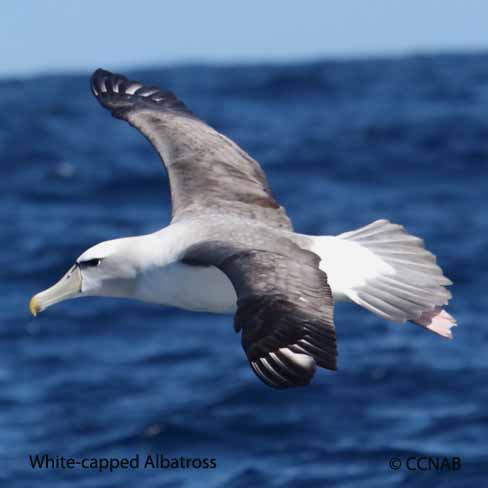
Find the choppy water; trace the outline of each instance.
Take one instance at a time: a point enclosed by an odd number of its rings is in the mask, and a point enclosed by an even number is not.
[[[451,312],[461,322],[451,343],[413,326],[388,324],[352,305],[341,304],[335,309],[341,367],[337,374],[321,371],[311,388],[274,392],[256,379],[251,371],[228,317],[189,313],[128,301],[91,298],[60,304],[33,320],[26,309],[29,297],[58,278],[84,249],[101,240],[153,231],[167,224],[170,213],[166,179],[154,151],[140,135],[102,110],[88,91],[89,74],[0,81],[1,238],[0,417],[0,478],[7,487],[258,486],[287,487],[482,486],[487,480],[488,444],[487,406],[488,308],[485,279],[488,268],[488,55],[473,55],[280,65],[229,67],[194,66],[129,72],[132,76],[176,91],[194,112],[237,141],[263,164],[278,200],[286,206],[298,231],[313,234],[339,233],[383,217],[404,224],[410,232],[423,237],[455,284]],[[68,457],[145,457],[148,452],[177,456],[216,458],[216,469],[121,469],[100,475],[94,470],[31,470],[28,454],[43,453]],[[388,460],[395,455],[404,460],[410,455],[462,457],[462,469],[456,472],[390,470]]]

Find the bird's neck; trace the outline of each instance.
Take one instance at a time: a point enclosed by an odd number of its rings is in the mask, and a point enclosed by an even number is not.
[[[154,234],[138,237],[133,243],[140,261],[138,266],[139,270],[133,298],[143,301],[161,304],[189,310],[207,311],[217,313],[231,313],[235,308],[236,299],[234,289],[228,278],[215,267],[194,266],[181,262],[185,249],[194,242],[189,230],[176,224],[168,227]]]
[[[139,259],[138,266],[141,272],[146,272],[156,268],[160,269],[180,260],[187,246],[186,229],[182,226],[177,224],[173,224],[157,232],[150,234],[131,238],[131,248],[135,251],[136,255]]]

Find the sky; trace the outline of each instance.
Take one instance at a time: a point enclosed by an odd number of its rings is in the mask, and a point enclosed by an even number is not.
[[[244,1],[206,0],[179,0],[175,1],[153,0],[136,1],[130,0],[5,0],[2,4],[0,22],[0,77],[53,72],[90,70],[101,65],[112,69],[139,65],[196,62],[246,62],[256,60],[296,61],[304,58],[377,56],[424,52],[475,50],[488,50],[488,0],[248,0]]]

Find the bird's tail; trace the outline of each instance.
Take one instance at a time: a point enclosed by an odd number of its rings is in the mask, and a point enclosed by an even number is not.
[[[326,272],[335,300],[348,299],[390,321],[402,323],[408,320],[446,338],[452,338],[451,328],[456,325],[455,319],[443,309],[452,295],[445,287],[452,284],[436,263],[436,257],[426,249],[422,240],[407,233],[403,226],[393,224],[386,220],[378,220],[362,228],[335,236],[321,236],[313,238],[312,250],[321,257],[321,268]]]

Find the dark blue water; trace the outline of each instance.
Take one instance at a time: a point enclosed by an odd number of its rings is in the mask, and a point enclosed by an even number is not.
[[[321,371],[310,388],[277,392],[260,383],[249,367],[229,317],[188,313],[130,301],[88,298],[56,305],[34,320],[28,315],[28,298],[60,277],[84,249],[102,240],[151,232],[167,224],[170,213],[167,180],[155,152],[138,132],[104,113],[88,91],[89,74],[0,81],[1,238],[0,417],[0,478],[6,487],[209,487],[283,487],[482,486],[487,480],[488,446],[488,307],[486,278],[488,269],[488,55],[471,55],[301,64],[230,67],[195,66],[128,72],[131,76],[174,90],[198,115],[235,140],[263,164],[278,200],[286,206],[298,232],[313,234],[340,233],[382,217],[404,224],[410,232],[423,237],[454,284],[451,311],[460,324],[451,343],[412,325],[392,325],[350,304],[336,306],[340,370],[336,373]],[[216,469],[120,469],[100,474],[94,469],[31,470],[29,453],[80,458],[135,457],[160,452],[165,457],[216,458]],[[422,456],[461,457],[462,468],[455,472],[390,470],[390,457]]]

